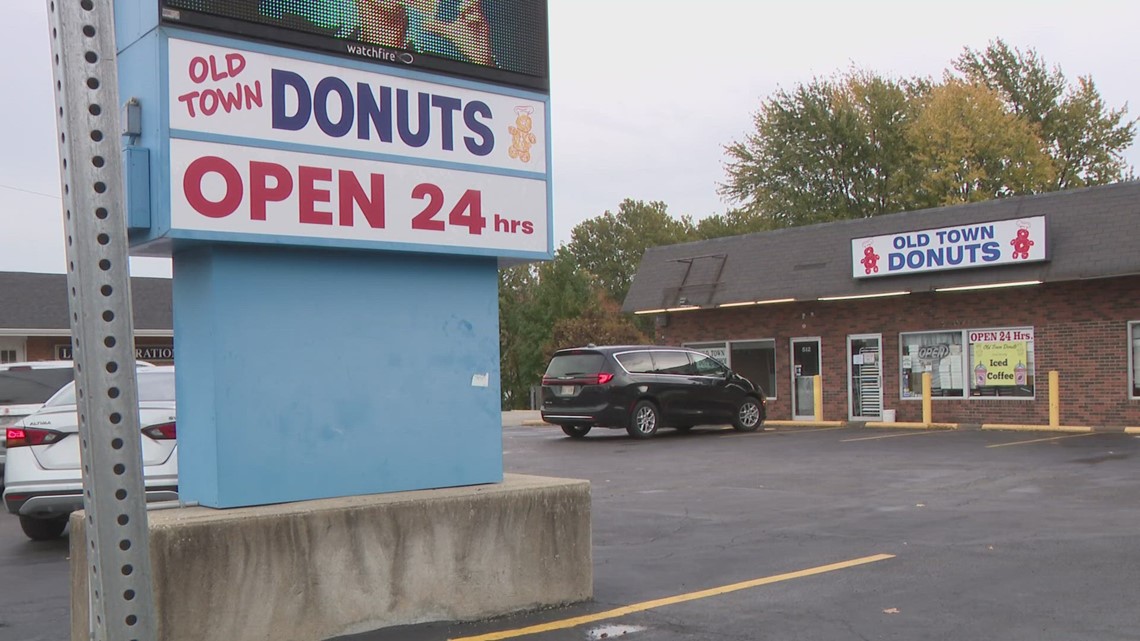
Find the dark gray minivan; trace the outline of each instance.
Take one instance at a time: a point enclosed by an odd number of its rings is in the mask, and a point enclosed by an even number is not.
[[[750,432],[760,427],[766,416],[764,393],[759,387],[706,354],[685,348],[657,346],[591,346],[559,350],[554,354],[542,380],[542,417],[545,422],[559,425],[567,435],[577,438],[585,436],[593,427],[624,428],[633,438],[650,438],[661,426],[684,430],[703,424],[731,423],[739,431]]]

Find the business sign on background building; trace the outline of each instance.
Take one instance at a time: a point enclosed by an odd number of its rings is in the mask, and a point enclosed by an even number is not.
[[[547,108],[544,100],[353,68],[180,39],[170,39],[168,47],[170,229],[246,239],[291,237],[297,242],[376,243],[385,248],[436,247],[493,255],[504,253],[542,254],[549,251],[549,216]]]
[[[1046,220],[1044,216],[1030,217],[852,239],[851,244],[853,278],[864,278],[1043,261],[1047,259],[1046,246]]]
[[[184,26],[290,46],[323,51],[372,63],[473,77],[481,80],[541,90],[548,90],[548,21],[546,0],[455,0],[362,2],[358,0],[157,0],[164,25]]]

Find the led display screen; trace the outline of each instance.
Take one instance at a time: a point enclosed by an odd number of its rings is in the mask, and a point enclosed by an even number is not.
[[[162,23],[241,36],[291,46],[320,50],[374,62],[471,77],[494,82],[541,90],[548,90],[548,36],[546,0],[160,0]]]

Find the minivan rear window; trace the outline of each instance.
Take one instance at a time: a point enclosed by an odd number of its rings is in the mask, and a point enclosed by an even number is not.
[[[544,376],[555,378],[601,373],[604,362],[604,356],[596,352],[584,352],[555,355],[552,359]]]
[[[47,368],[20,368],[0,371],[0,405],[21,405],[42,404],[61,388],[73,380],[74,373],[71,367]]]

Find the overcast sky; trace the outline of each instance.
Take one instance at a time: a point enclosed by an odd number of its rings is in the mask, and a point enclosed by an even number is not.
[[[1116,1],[885,1],[605,0],[550,0],[555,245],[567,242],[571,229],[584,220],[614,209],[625,198],[665,201],[673,214],[700,218],[726,209],[715,188],[723,178],[723,147],[743,137],[759,104],[771,91],[855,67],[898,76],[938,76],[966,46],[979,49],[999,36],[1012,46],[1034,49],[1071,79],[1090,74],[1110,107],[1130,106],[1130,117],[1140,115],[1140,42],[1134,30],[1140,22],[1140,1]],[[0,271],[63,272],[64,257],[45,0],[8,0],[0,32],[0,79],[7,95],[0,102],[0,122],[5,127],[0,165]],[[134,262],[135,275],[169,275],[169,261],[150,259]],[[1131,164],[1140,165],[1140,151],[1134,146],[1127,155]]]

